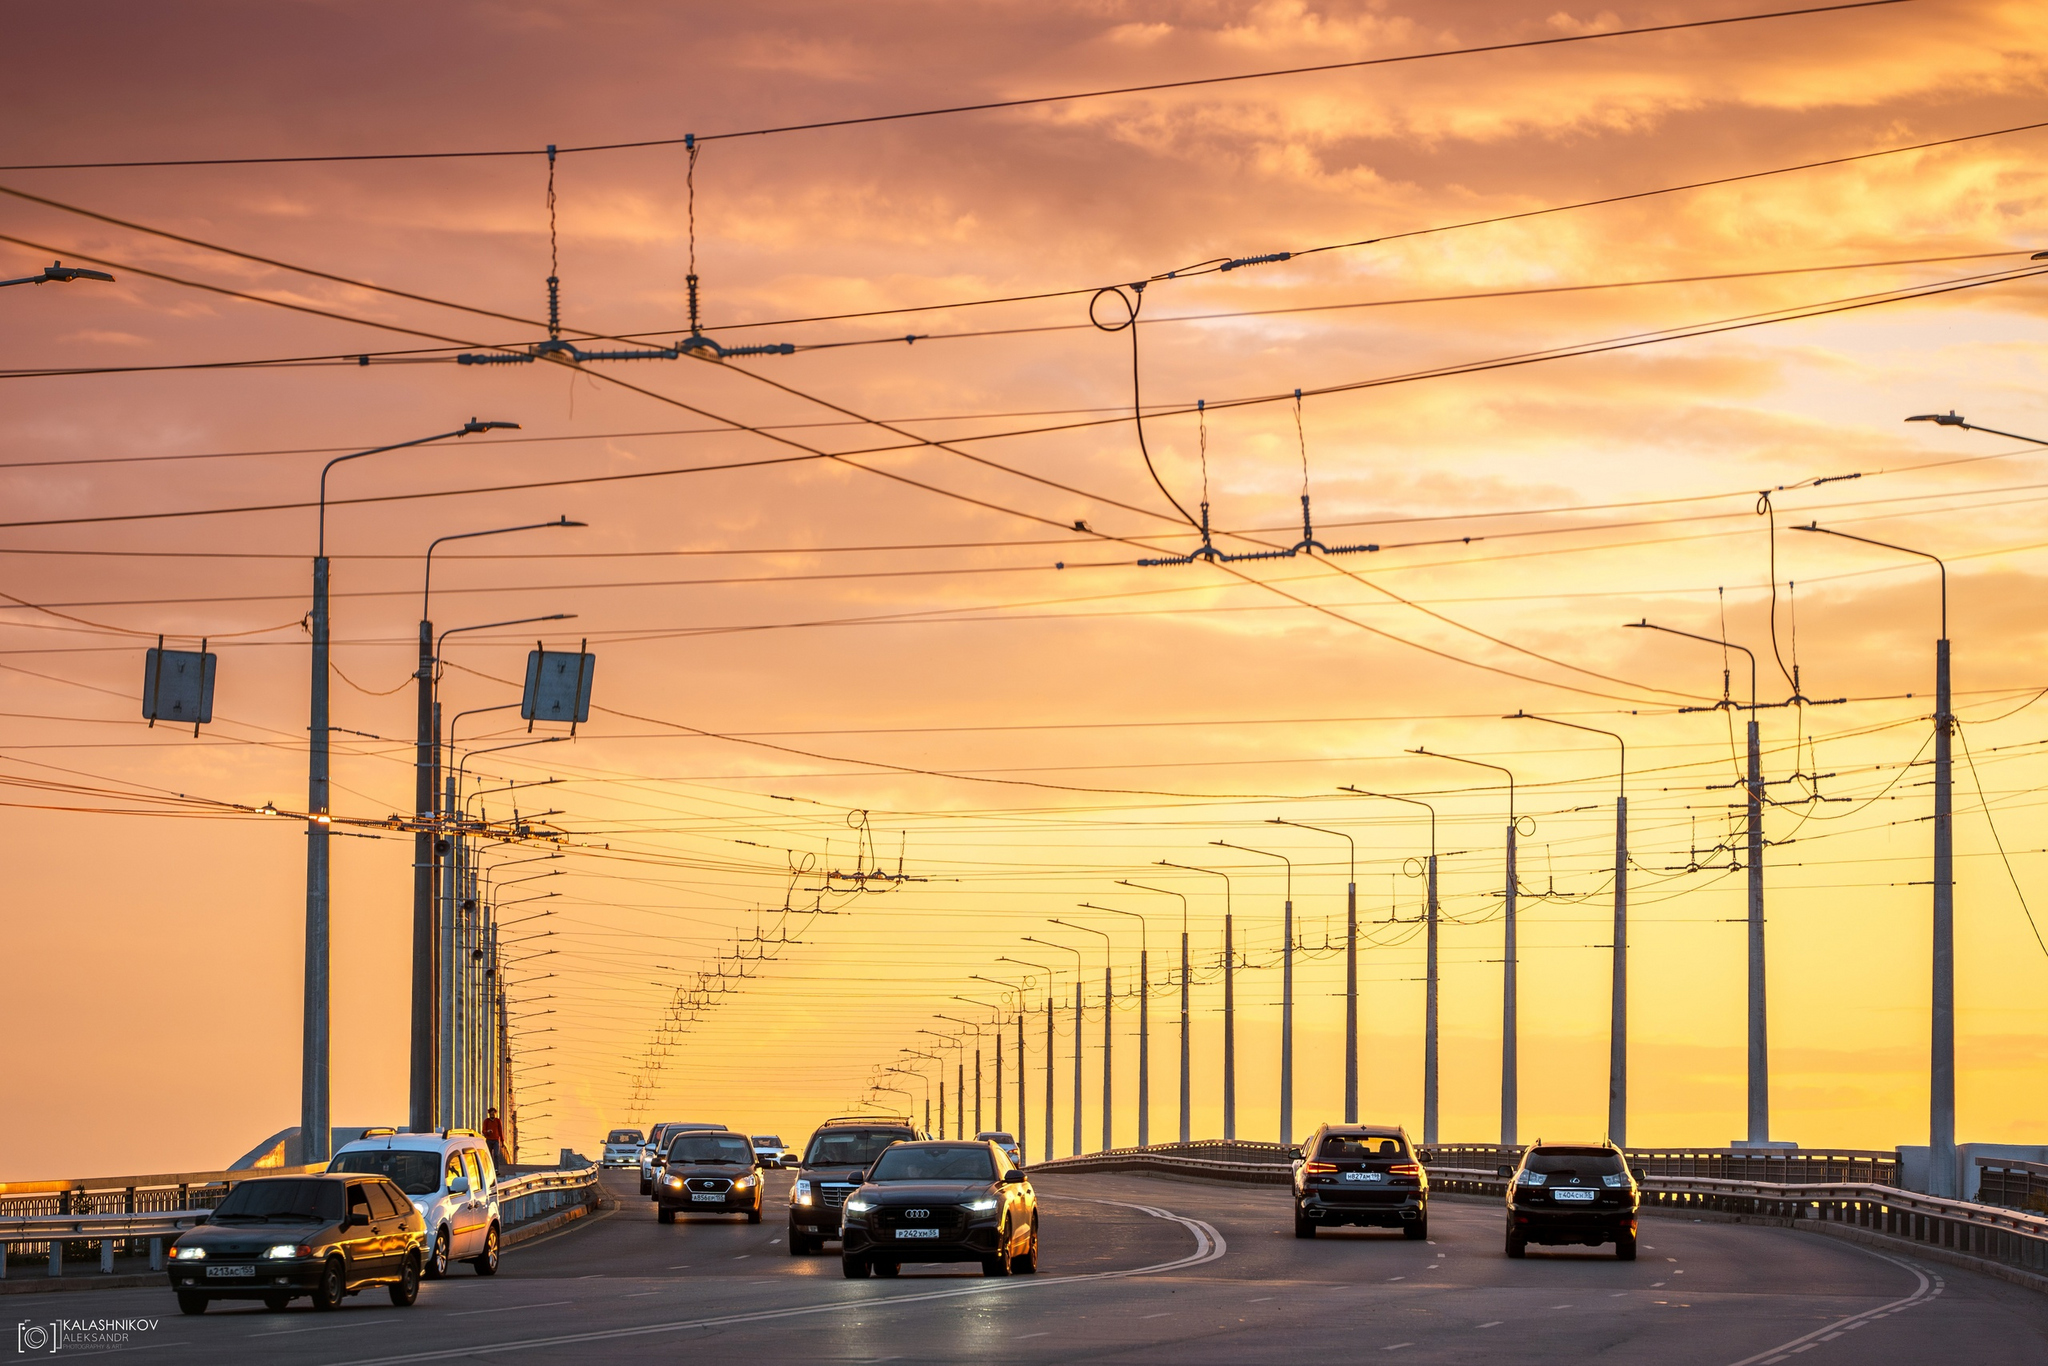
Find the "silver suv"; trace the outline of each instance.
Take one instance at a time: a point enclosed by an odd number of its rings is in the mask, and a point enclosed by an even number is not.
[[[446,1276],[456,1261],[468,1261],[479,1275],[494,1275],[498,1269],[501,1245],[501,1216],[497,1191],[498,1179],[487,1144],[474,1130],[456,1129],[423,1133],[402,1133],[387,1128],[366,1130],[361,1138],[344,1146],[329,1163],[329,1173],[374,1173],[391,1179],[405,1194],[424,1220],[426,1251],[422,1272],[428,1279]]]

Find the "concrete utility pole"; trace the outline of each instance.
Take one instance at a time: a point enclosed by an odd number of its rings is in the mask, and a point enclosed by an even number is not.
[[[1929,1194],[1952,1199],[1960,1197],[1955,1135],[1954,1019],[1952,737],[1955,729],[1951,698],[1946,562],[1929,552],[1819,527],[1815,524],[1793,529],[1826,534],[1934,561],[1940,572],[1940,636],[1935,645],[1936,700],[1934,718],[1935,769],[1933,803],[1932,971],[1931,993]],[[1967,425],[1943,420],[1950,415],[1925,415],[1908,421],[1932,420],[1949,425]]]
[[[1347,786],[1339,790],[1423,807],[1430,815],[1430,851],[1426,867],[1426,933],[1423,1089],[1424,1109],[1424,1144],[1431,1147],[1439,1142],[1439,996],[1436,813],[1432,804],[1419,799]]]
[[[1270,818],[1272,823],[1310,830],[1346,839],[1348,851],[1346,962],[1345,1086],[1345,1124],[1357,1124],[1359,1081],[1357,934],[1355,839],[1343,832],[1278,818]]]
[[[1233,941],[1231,882],[1228,874],[1217,870],[1159,860],[1157,865],[1216,876],[1223,879],[1226,909],[1223,921],[1223,974],[1224,1000],[1222,1082],[1222,1127],[1224,1141],[1235,1141],[1236,1135],[1235,1033],[1234,1027]],[[1187,1054],[1187,999],[1184,985],[1183,1002],[1183,1049],[1184,1067]],[[1188,1133],[1187,1083],[1183,1081],[1183,1133]],[[1185,931],[1183,941],[1183,982],[1189,980]]]
[[[1177,897],[1182,904],[1183,926],[1181,933],[1180,1006],[1180,1037],[1179,1142],[1184,1145],[1191,1143],[1191,1081],[1190,1008],[1191,972],[1188,921],[1188,900],[1185,895],[1168,889],[1158,889],[1119,878],[1120,885]]]
[[[1607,1137],[1615,1146],[1626,1147],[1628,1068],[1627,951],[1628,918],[1627,909],[1628,838],[1625,740],[1617,732],[1518,711],[1511,719],[1533,719],[1615,739],[1620,749],[1615,842],[1610,1040],[1610,1086]]]
[[[1138,1103],[1137,1115],[1138,1147],[1149,1147],[1149,953],[1147,927],[1143,914],[1079,902],[1080,907],[1129,917],[1139,920],[1141,943],[1139,985],[1138,989],[1139,1009]]]
[[[470,421],[459,429],[334,457],[323,465],[320,477],[312,610],[312,670],[309,721],[305,949],[300,1130],[304,1162],[324,1162],[330,1155],[330,962],[329,958],[330,872],[330,682],[329,561],[324,549],[324,521],[328,475],[336,465],[371,455],[438,442],[496,428],[517,428],[516,423]]]
[[[1084,1024],[1083,991],[1084,959],[1081,950],[1072,946],[1028,936],[1021,936],[1025,941],[1075,954],[1077,958],[1074,1006],[1074,1060],[1072,1137],[1072,1155],[1081,1156],[1083,1143],[1083,1030]],[[1110,1004],[1106,997],[1105,1015],[1109,1014]],[[1048,1140],[1047,1157],[1053,1153]]]
[[[1747,647],[1650,623],[1645,619],[1625,626],[1659,631],[1746,654],[1750,661],[1750,697],[1747,730],[1747,768],[1745,780],[1748,954],[1748,1029],[1747,1144],[1758,1146],[1770,1144],[1765,937],[1761,816],[1763,791],[1757,711],[1755,655]],[[1715,709],[1729,704],[1725,698]]]
[[[1015,963],[1046,973],[1046,1062],[1044,1136],[1043,1153],[1046,1161],[1054,1158],[1055,1090],[1055,1016],[1056,972],[1048,966],[999,954],[998,961]],[[1025,1061],[1023,996],[1020,989],[1018,1025],[1019,1034],[1018,1057],[1019,1130],[1017,1134],[1021,1150],[1025,1140]]]
[[[1113,1093],[1113,1027],[1114,1009],[1112,939],[1107,932],[1051,917],[1051,923],[1097,935],[1105,940],[1102,1089],[1102,1152],[1114,1148],[1113,1135],[1114,1108]]]

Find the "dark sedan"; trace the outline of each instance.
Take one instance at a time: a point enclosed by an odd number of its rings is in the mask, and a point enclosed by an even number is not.
[[[1640,1189],[1620,1149],[1608,1144],[1540,1144],[1527,1149],[1510,1175],[1507,1197],[1506,1255],[1522,1258],[1529,1243],[1597,1246],[1613,1242],[1617,1259],[1635,1260]]]
[[[858,1190],[845,1199],[842,1232],[842,1269],[847,1278],[897,1275],[904,1262],[980,1262],[985,1276],[1038,1271],[1039,1223],[1035,1194],[1025,1173],[993,1142],[898,1142],[879,1154]]]
[[[763,1178],[749,1137],[734,1132],[684,1131],[671,1140],[663,1166],[653,1185],[659,1223],[673,1224],[678,1213],[745,1214],[751,1224],[761,1222]]]
[[[1294,1229],[1297,1238],[1313,1238],[1318,1227],[1355,1226],[1400,1228],[1410,1240],[1427,1238],[1429,1181],[1402,1128],[1325,1124],[1297,1151],[1294,1175]]]
[[[202,1314],[214,1299],[260,1300],[269,1310],[283,1310],[294,1297],[310,1297],[315,1309],[332,1310],[345,1298],[371,1288],[386,1286],[393,1305],[410,1307],[417,1299],[423,1259],[424,1221],[410,1199],[389,1181],[373,1174],[255,1178],[237,1184],[209,1214],[203,1224],[179,1236],[169,1250],[168,1277],[183,1314]]]

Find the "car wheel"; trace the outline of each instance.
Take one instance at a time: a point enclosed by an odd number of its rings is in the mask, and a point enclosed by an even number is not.
[[[499,1269],[500,1253],[500,1234],[498,1226],[494,1222],[488,1229],[482,1252],[470,1261],[478,1276],[494,1276]]]
[[[656,1215],[658,1223],[665,1225],[671,1225],[675,1223],[676,1211],[672,1208],[664,1206],[658,1206]]]
[[[642,1197],[652,1195],[652,1185],[651,1181],[648,1177],[643,1175],[640,1179],[639,1186],[639,1193]]]
[[[312,1292],[312,1303],[315,1310],[328,1311],[338,1308],[346,1294],[346,1279],[342,1261],[338,1258],[330,1258],[323,1267]]]
[[[286,1311],[290,1303],[290,1296],[283,1294],[271,1294],[263,1297],[263,1303],[266,1310],[272,1312]]]
[[[788,1247],[789,1255],[796,1257],[805,1255],[813,1250],[808,1239],[799,1236],[792,1232],[788,1237]]]
[[[1426,1240],[1428,1231],[1427,1215],[1421,1218],[1403,1225],[1403,1232],[1405,1237],[1410,1240]]]
[[[1312,1239],[1316,1234],[1316,1226],[1314,1222],[1306,1217],[1297,1205],[1294,1217],[1294,1234],[1296,1238],[1305,1239]]]
[[[848,1279],[857,1279],[866,1278],[870,1273],[870,1265],[865,1259],[858,1256],[842,1254],[842,1268],[843,1276]]]
[[[1519,1259],[1525,1256],[1527,1241],[1510,1233],[1506,1236],[1505,1250],[1507,1257]]]
[[[448,1275],[450,1267],[450,1236],[447,1228],[443,1226],[436,1232],[429,1256],[423,1268],[423,1276],[428,1279],[439,1279]]]
[[[420,1259],[416,1251],[406,1255],[402,1265],[400,1279],[387,1288],[392,1305],[399,1307],[410,1307],[417,1301],[421,1276]]]
[[[1038,1270],[1039,1241],[1037,1232],[1034,1227],[1029,1251],[1016,1260],[1013,1269],[1017,1274],[1035,1274]]]
[[[1005,1277],[1011,1275],[1014,1268],[1014,1255],[1011,1250],[1012,1233],[1009,1226],[1005,1224],[998,1230],[998,1254],[982,1260],[984,1277]]]
[[[747,1212],[747,1219],[748,1223],[757,1225],[762,1222],[762,1210],[758,1204]]]
[[[876,1276],[886,1278],[899,1276],[901,1268],[901,1263],[893,1260],[877,1260],[872,1265],[873,1272]]]
[[[207,1295],[199,1293],[178,1292],[177,1300],[181,1313],[188,1315],[198,1315],[206,1313],[210,1300]]]
[[[1635,1261],[1637,1256],[1637,1243],[1635,1231],[1631,1229],[1618,1232],[1615,1242],[1615,1254],[1618,1260]]]

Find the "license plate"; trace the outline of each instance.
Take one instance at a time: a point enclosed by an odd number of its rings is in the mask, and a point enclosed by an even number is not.
[[[1596,1192],[1592,1190],[1572,1189],[1558,1189],[1553,1192],[1554,1198],[1560,1201],[1593,1201],[1596,1196]]]
[[[252,1265],[214,1265],[206,1268],[206,1273],[209,1278],[229,1278],[252,1277],[256,1274],[256,1268]]]
[[[722,1193],[693,1193],[691,1199],[696,1202],[714,1202],[723,1203],[727,1197]]]
[[[1352,1172],[1347,1172],[1342,1175],[1342,1180],[1349,1182],[1380,1182],[1386,1179],[1384,1173]]]
[[[916,1229],[904,1228],[896,1230],[896,1236],[898,1240],[913,1239],[937,1239],[940,1235],[940,1229]]]

